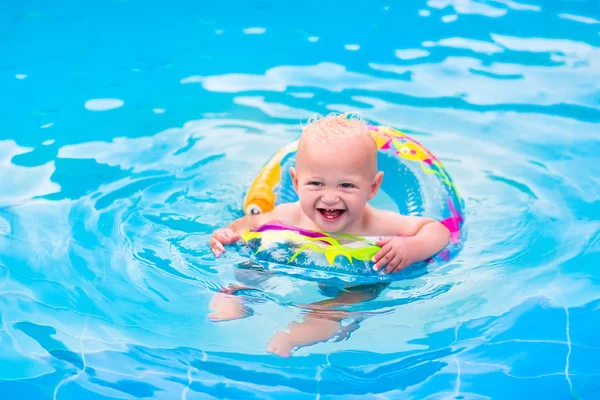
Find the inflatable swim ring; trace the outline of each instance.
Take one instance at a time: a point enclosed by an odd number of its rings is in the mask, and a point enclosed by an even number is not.
[[[440,252],[423,264],[441,264],[447,262],[462,249],[466,234],[464,228],[463,203],[453,182],[440,161],[428,150],[406,134],[390,127],[369,125],[369,130],[375,140],[378,150],[378,169],[384,172],[384,179],[380,190],[393,200],[399,212],[405,215],[424,216],[437,219],[451,231],[451,242]],[[375,281],[392,279],[393,275],[386,275],[373,271],[371,258],[380,249],[375,244],[377,238],[309,231],[270,222],[242,235],[242,246],[252,259],[273,269],[316,278],[337,277],[347,281]],[[245,214],[256,214],[270,211],[277,205],[298,200],[288,170],[294,166],[298,142],[296,141],[280,149],[264,166],[251,184],[244,201]]]

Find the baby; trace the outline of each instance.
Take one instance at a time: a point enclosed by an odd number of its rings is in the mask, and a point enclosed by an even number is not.
[[[450,233],[445,226],[433,219],[401,215],[394,212],[377,209],[368,203],[377,193],[382,183],[383,173],[377,171],[377,146],[365,123],[362,119],[343,114],[327,116],[313,121],[304,128],[298,146],[295,168],[290,169],[293,185],[298,195],[299,202],[278,205],[273,211],[255,215],[248,215],[233,222],[228,227],[215,230],[210,240],[211,248],[216,257],[225,252],[224,246],[239,241],[241,233],[273,221],[305,229],[368,236],[387,236],[376,243],[382,249],[373,257],[374,269],[385,274],[397,272],[414,263],[429,258],[445,247],[450,238]],[[328,314],[323,311],[336,306],[370,300],[377,296],[378,291],[371,288],[353,286],[344,288],[335,298],[307,306],[312,310],[301,323],[292,323],[289,327],[289,333],[279,332],[269,342],[268,351],[287,357],[293,348],[327,340],[336,335],[341,327],[340,321],[345,317],[340,311]],[[211,305],[217,312],[210,317],[214,320],[231,319],[244,316],[244,307],[239,299],[233,297],[236,291],[245,287],[232,286],[223,293],[217,293]]]

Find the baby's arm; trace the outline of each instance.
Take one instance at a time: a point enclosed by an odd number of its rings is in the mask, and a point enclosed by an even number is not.
[[[291,209],[291,204],[285,204],[277,206],[273,211],[265,213],[253,215],[247,215],[234,221],[226,227],[215,230],[212,235],[210,241],[210,248],[217,257],[225,252],[224,245],[232,244],[238,241],[243,233],[270,222],[285,220]]]
[[[224,228],[219,228],[212,233],[210,241],[210,247],[216,257],[220,256],[225,250],[224,245],[229,245],[237,242],[240,238],[241,234],[263,224],[273,221],[272,212],[254,215],[247,215],[232,222],[231,224]]]
[[[446,227],[436,220],[422,217],[406,216],[390,212],[382,212],[378,217],[378,231],[382,230],[382,235],[391,236],[376,243],[383,248],[374,256],[375,265],[373,269],[378,270],[387,265],[384,272],[389,273],[398,271],[413,263],[427,259],[434,255],[445,247],[450,239],[450,232]]]

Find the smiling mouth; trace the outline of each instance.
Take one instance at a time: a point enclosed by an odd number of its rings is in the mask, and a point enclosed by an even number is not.
[[[319,208],[317,209],[325,220],[330,221],[334,221],[341,217],[342,215],[346,210],[340,209],[331,209]]]

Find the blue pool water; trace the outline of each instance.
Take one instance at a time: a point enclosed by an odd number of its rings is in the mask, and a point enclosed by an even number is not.
[[[175,399],[238,398],[600,399],[600,7],[597,0],[566,1],[514,0],[347,1],[339,2],[250,0],[245,2],[104,0],[7,1],[0,6],[0,395],[1,399]],[[376,300],[346,308],[364,317],[349,339],[301,348],[289,360],[266,353],[266,343],[272,335],[303,315],[300,304],[324,299],[313,282],[285,275],[273,277],[263,291],[246,293],[255,315],[241,320],[219,323],[209,321],[209,298],[223,285],[234,282],[242,258],[233,251],[215,261],[206,244],[212,231],[240,215],[241,199],[248,182],[275,150],[299,136],[301,122],[313,114],[357,109],[374,123],[390,125],[408,132],[442,159],[465,201],[469,238],[462,253],[448,265],[392,283]]]

